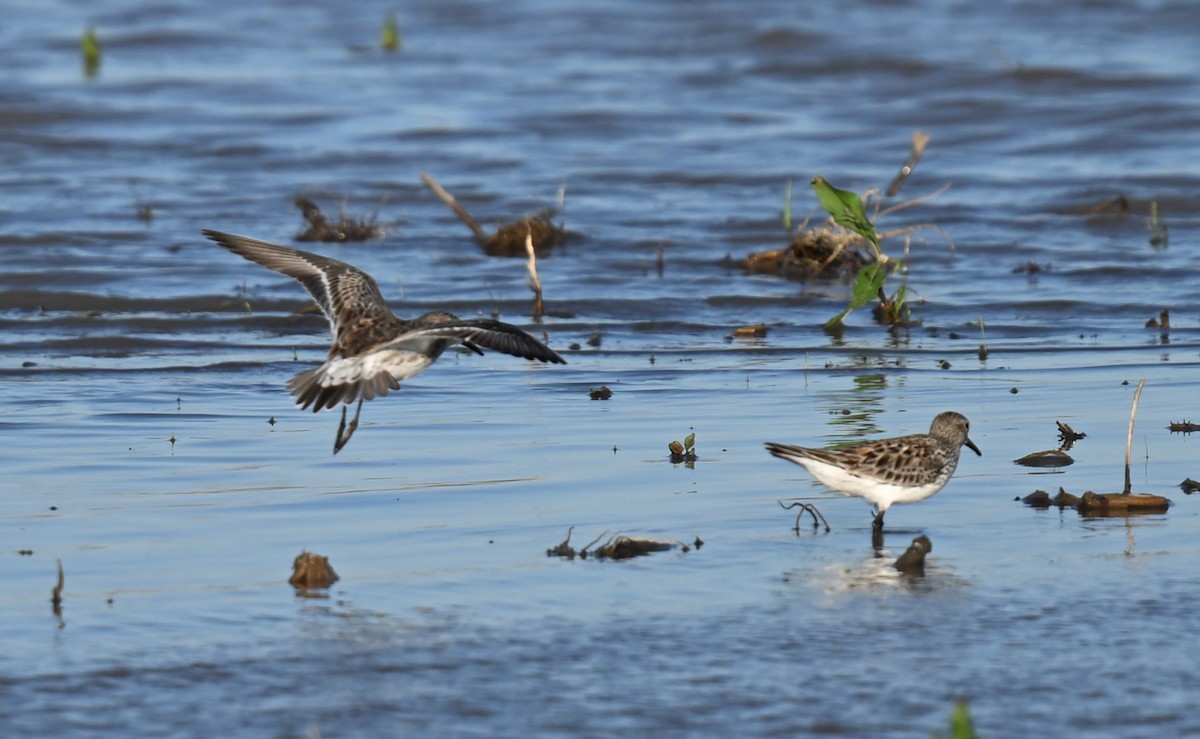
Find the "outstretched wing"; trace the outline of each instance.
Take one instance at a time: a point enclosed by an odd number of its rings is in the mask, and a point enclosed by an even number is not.
[[[202,231],[205,236],[227,249],[247,259],[277,272],[297,279],[309,292],[328,320],[333,337],[336,341],[346,326],[348,316],[385,321],[396,320],[383,298],[376,283],[371,276],[351,265],[325,256],[290,248],[260,240],[206,229]]]
[[[476,319],[466,320],[456,319],[444,313],[430,313],[417,318],[409,322],[403,334],[388,344],[394,348],[414,348],[439,339],[449,339],[454,343],[460,343],[482,355],[481,347],[532,360],[563,364],[567,363],[556,352],[523,330],[513,325],[490,319]]]

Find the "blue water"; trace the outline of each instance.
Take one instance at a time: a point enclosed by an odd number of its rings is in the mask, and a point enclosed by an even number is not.
[[[96,6],[10,2],[0,37],[0,496],[0,734],[7,736],[612,736],[926,736],[946,729],[954,701],[967,700],[981,736],[1179,736],[1200,732],[1192,706],[1200,517],[1178,483],[1197,476],[1195,438],[1167,432],[1170,421],[1197,420],[1200,304],[1192,287],[1200,146],[1200,19],[1188,2],[1009,4],[922,1],[847,3],[415,3],[397,8],[405,48],[392,56],[376,46],[387,5],[142,3],[120,0]],[[548,368],[497,354],[448,356],[397,394],[365,405],[362,425],[341,455],[330,455],[337,417],[294,409],[284,383],[325,356],[327,331],[299,285],[218,249],[198,233],[208,227],[291,244],[302,223],[291,201],[303,193],[329,213],[378,218],[387,235],[365,243],[306,245],[369,270],[403,317],[437,309],[514,321],[546,339],[570,364]],[[743,258],[788,243],[780,213],[790,179],[794,221],[821,217],[807,183],[814,173],[855,192],[890,183],[919,128],[933,139],[898,199],[929,198],[878,220],[880,231],[929,224],[883,248],[908,260],[907,284],[923,326],[891,333],[857,310],[840,336],[820,329],[846,303],[848,286],[744,275]],[[969,455],[939,496],[890,511],[884,552],[871,548],[867,506],[834,496],[761,448],[765,440],[812,445],[924,431],[939,410],[964,412],[984,456]],[[429,171],[487,228],[557,204],[575,240],[538,262],[548,316],[534,323],[524,260],[485,257],[457,218],[419,182]],[[1132,389],[1146,379],[1132,446],[1132,489],[1173,498],[1166,515],[1090,520],[1014,501],[1034,490],[1119,491]],[[571,527],[577,548],[607,531],[705,544],[621,563],[546,558]],[[302,548],[326,554],[342,579],[322,597],[299,597],[286,580]],[[1088,433],[1063,470],[1029,470],[1011,460],[1057,445],[1056,420]],[[934,541],[925,577],[902,577],[888,565],[920,533]],[[833,531],[799,530],[776,501],[800,495],[819,504]],[[105,48],[99,75],[84,78],[77,39],[91,23]],[[700,460],[691,468],[668,462],[667,444],[694,431]],[[1146,221],[1154,201],[1170,230],[1169,247],[1151,248]],[[66,572],[61,615],[50,609],[58,559]],[[735,327],[762,323],[765,338],[729,338]],[[1089,213],[1122,195],[1130,212]],[[1169,308],[1170,330],[1144,328]],[[613,399],[588,399],[603,383]]]

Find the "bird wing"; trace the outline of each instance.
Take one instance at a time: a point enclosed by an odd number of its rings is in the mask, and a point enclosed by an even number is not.
[[[514,325],[490,319],[457,319],[445,313],[431,313],[417,318],[407,324],[404,334],[387,343],[388,348],[414,348],[439,339],[448,339],[455,343],[460,343],[482,355],[481,347],[532,360],[563,364],[567,363],[556,352],[529,334]]]
[[[370,275],[349,264],[317,254],[290,248],[260,240],[206,229],[202,234],[230,251],[270,269],[298,280],[309,292],[328,320],[333,338],[338,341],[347,327],[347,315],[358,319],[380,320],[384,323],[397,320],[384,300],[376,283]]]

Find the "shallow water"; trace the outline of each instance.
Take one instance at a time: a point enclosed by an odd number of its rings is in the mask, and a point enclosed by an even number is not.
[[[1181,736],[1200,731],[1190,698],[1199,682],[1189,644],[1200,595],[1194,576],[1200,518],[1178,482],[1197,477],[1195,440],[1165,428],[1196,416],[1200,335],[1194,289],[1200,62],[1192,52],[1200,20],[1185,2],[981,5],[913,0],[805,7],[781,3],[416,3],[399,10],[406,48],[394,56],[375,50],[384,6],[111,2],[85,12],[72,3],[15,3],[0,41],[0,422],[5,489],[0,535],[0,735],[257,736],[597,736],[629,731],[667,736],[926,736],[945,727],[954,700],[967,699],[981,736]],[[206,227],[289,243],[301,224],[292,197],[389,223],[387,237],[363,244],[307,246],[370,270],[402,316],[436,309],[501,317],[543,333],[570,364],[536,367],[503,355],[448,356],[393,397],[368,404],[353,442],[331,457],[336,416],[296,411],[283,385],[325,355],[326,330],[297,284],[226,253],[198,235]],[[839,337],[819,327],[845,303],[847,287],[743,275],[742,257],[787,243],[779,213],[790,178],[796,219],[818,214],[806,181],[816,173],[855,191],[891,181],[917,128],[934,138],[901,196],[944,194],[880,220],[881,229],[937,223],[911,243],[908,281],[924,326],[892,335],[856,311]],[[945,408],[967,414],[984,457],[967,456],[944,493],[889,513],[885,553],[871,550],[867,506],[827,494],[800,469],[767,456],[763,440],[810,444],[922,431]],[[534,327],[523,261],[485,258],[464,228],[417,180],[430,171],[486,226],[552,206],[564,186],[567,227],[581,236],[539,263],[549,316]],[[1132,488],[1173,498],[1168,514],[1094,520],[1014,502],[1034,489],[1120,490],[1129,405],[1138,379],[1146,379],[1133,445]],[[606,531],[703,540],[702,548],[617,563],[546,558],[571,526],[577,547]],[[290,561],[303,548],[326,554],[342,577],[325,598],[299,598],[286,583]],[[1010,460],[1056,445],[1056,419],[1087,433],[1063,470],[1028,470]],[[799,495],[818,502],[833,532],[796,531],[776,501]],[[922,532],[934,546],[924,578],[902,577],[886,565]],[[75,44],[90,22],[105,48],[100,76],[84,80]],[[666,444],[694,430],[701,459],[691,469],[667,462]],[[1168,249],[1151,249],[1145,223],[1152,200],[1171,229]],[[67,574],[61,618],[49,606],[57,558]],[[728,339],[734,327],[762,322],[766,338]],[[1121,194],[1130,215],[1087,213]],[[1170,331],[1143,328],[1167,307]],[[587,398],[602,383],[615,391],[609,402]],[[1034,276],[1012,271],[1031,262],[1050,267]]]

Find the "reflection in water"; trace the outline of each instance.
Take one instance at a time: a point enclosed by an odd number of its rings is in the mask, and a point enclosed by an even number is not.
[[[931,592],[963,587],[968,583],[953,573],[942,558],[925,557],[932,549],[932,544],[927,536],[914,536],[914,532],[887,532],[898,546],[893,550],[882,546],[883,534],[879,536],[880,547],[875,546],[874,536],[870,555],[856,559],[853,563],[835,563],[819,568],[789,570],[783,574],[785,582],[802,582],[813,585],[828,595],[859,591],[893,592],[898,591]],[[921,557],[922,567],[912,567],[915,556]],[[913,548],[925,552],[914,555]],[[897,569],[902,562],[908,566],[903,569]]]
[[[879,433],[881,429],[874,421],[875,415],[879,412],[888,387],[888,376],[882,373],[858,374],[853,379],[853,386],[847,391],[830,396],[826,407],[831,416],[830,425],[838,429],[837,439],[841,441],[857,441],[864,437]]]

